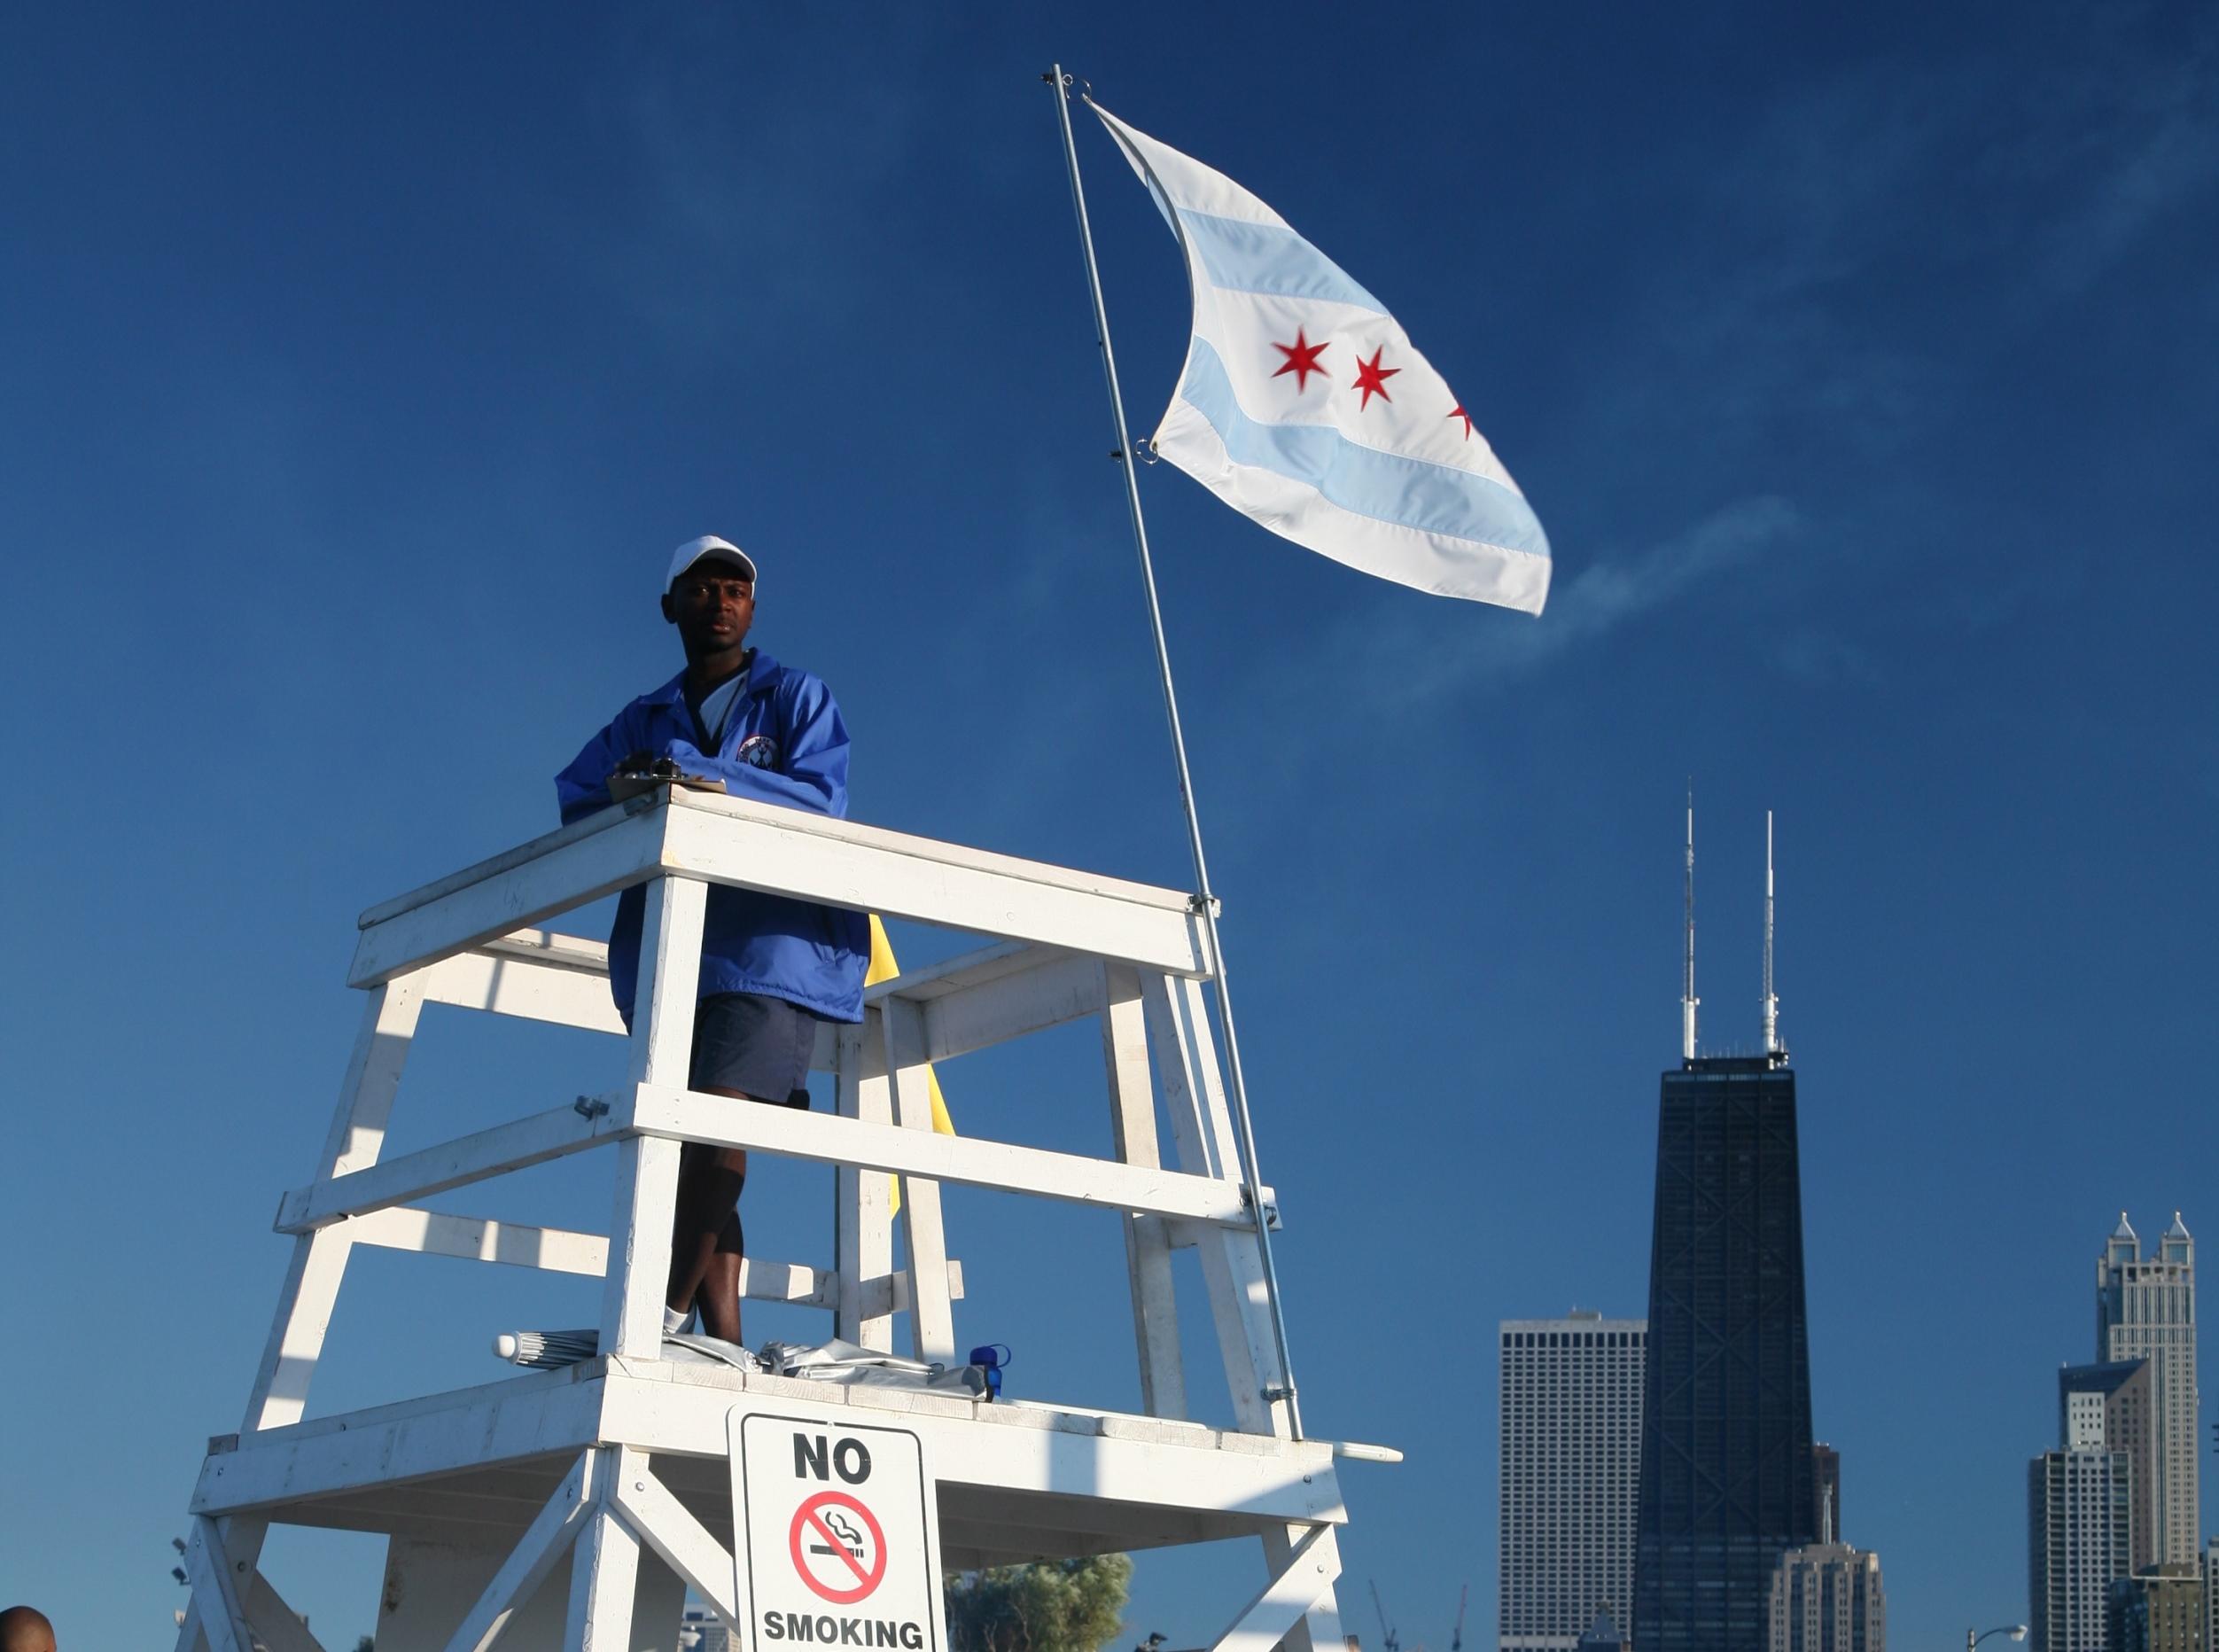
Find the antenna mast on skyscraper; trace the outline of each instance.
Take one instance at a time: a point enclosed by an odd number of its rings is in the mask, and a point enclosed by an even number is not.
[[[1697,999],[1695,992],[1694,955],[1694,855],[1693,835],[1692,780],[1687,793],[1685,873],[1685,964],[1683,1001],[1683,1060],[1690,1064],[1695,1059],[1697,1034]]]
[[[1778,1033],[1779,1001],[1774,985],[1774,887],[1772,812],[1768,809],[1763,969],[1764,986],[1763,1012],[1764,1051],[1768,1057],[1777,1058],[1784,1054]]]

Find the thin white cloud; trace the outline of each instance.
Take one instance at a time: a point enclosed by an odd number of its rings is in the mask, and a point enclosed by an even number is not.
[[[1478,684],[1528,674],[1592,649],[1595,643],[1730,572],[1752,565],[1797,533],[1800,519],[1788,500],[1766,494],[1746,496],[1718,509],[1672,536],[1628,553],[1592,563],[1556,588],[1544,614],[1532,623],[1490,627],[1480,643],[1460,651],[1410,650],[1408,668],[1381,686],[1400,705],[1457,695]]]

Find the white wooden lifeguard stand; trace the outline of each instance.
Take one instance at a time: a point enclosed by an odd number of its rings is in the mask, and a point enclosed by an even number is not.
[[[740,1652],[759,1652],[735,1583],[726,1419],[736,1407],[847,1407],[857,1422],[898,1422],[921,1435],[936,1473],[943,1563],[952,1570],[1249,1536],[1262,1539],[1264,1586],[1231,1588],[1220,1652],[1337,1652],[1337,1455],[1396,1461],[1393,1452],[1290,1438],[1284,1390],[1203,987],[1214,970],[1201,916],[1188,895],[716,795],[660,789],[366,912],[349,979],[370,1001],[314,1181],[284,1196],[276,1225],[294,1251],[239,1433],[213,1439],[192,1498],[189,1609],[179,1652],[320,1652],[259,1568],[271,1523],[383,1532],[389,1538],[378,1652],[479,1652],[494,1644],[585,1652],[670,1652],[687,1584],[733,1625]],[[662,1313],[681,1142],[715,1143],[837,1165],[836,1267],[749,1258],[743,1294],[830,1309],[837,1336],[892,1352],[900,1318],[915,1357],[954,1361],[962,1270],[946,1257],[938,1183],[954,1182],[1107,1208],[1122,1220],[1144,1415],[782,1378],[663,1359]],[[862,1025],[825,1028],[814,1064],[836,1078],[835,1115],[736,1104],[685,1088],[707,885],[731,884],[977,933],[993,944],[870,988]],[[604,1277],[596,1359],[461,1391],[310,1421],[303,1413],[351,1251],[359,1244]],[[388,1160],[379,1151],[423,1005],[436,1002],[619,1034],[603,944],[537,928],[553,916],[643,882],[647,919],[627,1084]],[[934,1133],[926,1065],[1090,1016],[1102,1023],[1114,1160]],[[524,1167],[589,1149],[611,1149],[615,1188],[608,1235],[432,1212],[423,1200]],[[1187,1421],[1171,1258],[1198,1250],[1238,1427],[1222,1430]],[[1158,1099],[1171,1134],[1171,1167],[1159,1155]]]

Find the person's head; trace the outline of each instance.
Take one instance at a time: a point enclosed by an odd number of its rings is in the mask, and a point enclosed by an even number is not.
[[[718,656],[736,656],[743,648],[755,613],[756,568],[751,559],[737,547],[717,536],[708,535],[687,542],[673,553],[661,604],[664,618],[678,628],[689,662]]]
[[[56,1641],[52,1625],[44,1615],[33,1607],[19,1604],[0,1610],[0,1652],[56,1652]]]

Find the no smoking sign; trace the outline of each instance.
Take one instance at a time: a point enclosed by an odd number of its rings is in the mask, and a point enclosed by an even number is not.
[[[804,1584],[828,1601],[844,1605],[857,1602],[874,1594],[884,1576],[887,1558],[884,1531],[868,1505],[841,1492],[825,1491],[806,1498],[793,1517],[789,1536],[789,1557]]]
[[[736,1407],[728,1420],[736,1526],[735,1582],[750,1639],[745,1652],[784,1652],[787,1646],[895,1648],[897,1652],[938,1652],[946,1645],[933,1490],[918,1436],[906,1430],[864,1426],[827,1417],[751,1413]]]

